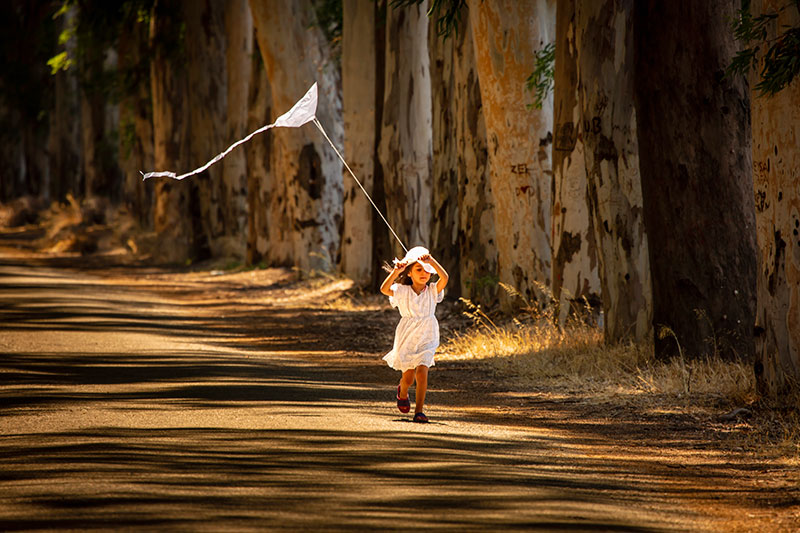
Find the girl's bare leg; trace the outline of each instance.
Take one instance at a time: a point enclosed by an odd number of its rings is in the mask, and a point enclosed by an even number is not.
[[[415,369],[411,369],[403,372],[399,385],[400,385],[400,389],[399,396],[402,400],[408,398],[408,391],[414,381]]]
[[[419,413],[423,411],[424,403],[427,390],[428,380],[428,375],[429,367],[420,364],[415,371],[408,371],[415,373],[416,383],[415,401],[416,401],[415,413]]]

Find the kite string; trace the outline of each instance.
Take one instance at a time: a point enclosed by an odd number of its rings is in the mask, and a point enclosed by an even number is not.
[[[323,128],[321,124],[316,117],[312,120],[331,146],[350,174],[359,186],[375,209],[404,250],[407,254],[408,250],[382,213],[351,169]]]

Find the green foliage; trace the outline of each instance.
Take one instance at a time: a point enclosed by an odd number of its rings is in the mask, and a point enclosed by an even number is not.
[[[156,0],[127,0],[119,2],[109,2],[101,0],[63,0],[60,7],[53,16],[54,21],[65,16],[73,9],[75,14],[69,24],[65,24],[58,38],[58,46],[67,48],[69,42],[75,43],[70,48],[59,51],[47,61],[52,74],[78,66],[78,75],[84,89],[90,92],[98,92],[112,98],[132,92],[143,80],[149,71],[150,51],[147,46],[146,39],[142,39],[143,45],[136,55],[138,63],[130,63],[127,58],[120,58],[119,65],[115,70],[109,70],[103,65],[107,51],[118,47],[120,35],[125,27],[131,34],[137,30],[147,36],[151,11]],[[180,50],[180,32],[178,38],[170,37],[166,43],[156,42],[155,46],[162,45],[174,54]],[[171,8],[161,8],[162,12]],[[174,17],[178,14],[168,13]]]
[[[535,103],[531,106],[541,110],[544,101],[548,96],[554,85],[555,47],[555,43],[549,43],[543,48],[535,53],[536,60],[535,69],[526,81],[526,86],[527,90],[534,92]]]
[[[430,18],[435,17],[437,34],[445,40],[454,32],[457,37],[461,23],[461,15],[464,9],[467,7],[466,0],[432,0],[427,15]],[[423,0],[393,0],[389,3],[396,8],[414,6],[421,4]]]
[[[783,10],[794,8],[800,11],[800,0],[785,5],[775,12],[766,12],[755,16],[751,15],[751,0],[743,0],[741,8],[731,25],[736,39],[747,47],[738,52],[726,70],[728,76],[745,75],[752,69],[758,71],[760,63],[759,81],[754,88],[762,95],[774,95],[791,83],[800,71],[800,27],[783,26],[783,31],[779,31],[774,38],[768,39],[769,27],[778,23],[776,19]]]
[[[47,61],[47,65],[51,67],[51,74],[54,75],[62,70],[66,71],[70,69],[73,65],[74,61],[69,57],[67,51],[64,51],[52,57]]]

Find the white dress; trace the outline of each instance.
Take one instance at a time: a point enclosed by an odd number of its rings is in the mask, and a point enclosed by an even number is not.
[[[434,354],[439,344],[439,325],[435,315],[436,304],[443,300],[444,293],[437,293],[437,287],[435,282],[431,282],[417,295],[410,285],[393,284],[390,288],[394,293],[389,299],[392,306],[398,308],[401,318],[396,330],[393,349],[383,358],[392,369],[403,371],[415,368],[420,365],[434,366]]]

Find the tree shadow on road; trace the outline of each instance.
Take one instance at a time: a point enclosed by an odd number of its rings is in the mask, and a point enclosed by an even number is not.
[[[119,527],[193,527],[216,530],[260,527],[299,530],[386,530],[388,523],[429,530],[462,530],[673,531],[670,521],[686,511],[654,510],[649,484],[663,481],[656,476],[624,480],[629,464],[616,466],[578,459],[549,458],[547,452],[554,444],[547,439],[507,440],[481,436],[362,431],[186,429],[99,429],[67,433],[51,433],[33,443],[33,435],[5,436],[2,484],[16,487],[14,509],[27,517],[0,518],[2,530],[46,528],[92,528],[114,524]],[[685,489],[678,482],[665,490],[678,499]],[[642,513],[630,512],[637,507],[651,510]],[[77,483],[81,479],[92,479],[89,485]]]
[[[431,395],[441,423],[422,426],[397,421],[389,400],[397,377],[379,358],[390,345],[395,315],[387,312],[343,311],[301,304],[286,308],[269,303],[270,294],[285,290],[283,281],[258,286],[265,301],[213,299],[213,284],[141,282],[128,267],[102,280],[76,272],[63,273],[3,260],[0,267],[0,369],[3,382],[0,398],[0,530],[113,528],[234,530],[251,529],[367,530],[420,528],[430,530],[684,531],[696,516],[687,506],[712,506],[752,500],[762,505],[798,505],[796,496],[755,490],[738,479],[762,466],[751,460],[730,465],[701,458],[686,469],[668,455],[706,449],[703,434],[686,432],[674,440],[658,420],[632,420],[586,415],[586,410],[555,403],[538,405],[525,422],[497,411],[505,392],[498,383],[475,390],[456,365],[439,365],[451,376],[438,384],[434,373]],[[192,419],[202,410],[281,414],[299,408],[340,421],[342,429],[237,429],[196,425]],[[162,412],[186,427],[121,427],[122,421],[74,431],[17,428],[18,421],[42,415],[67,417],[82,410],[110,412],[121,419],[133,412]],[[360,428],[360,412],[384,401],[388,410],[373,417],[397,424],[397,430]],[[36,340],[54,337],[64,344],[62,349],[36,349]],[[464,430],[471,427],[502,428],[501,437]],[[624,453],[614,451],[615,437],[626,446]]]

